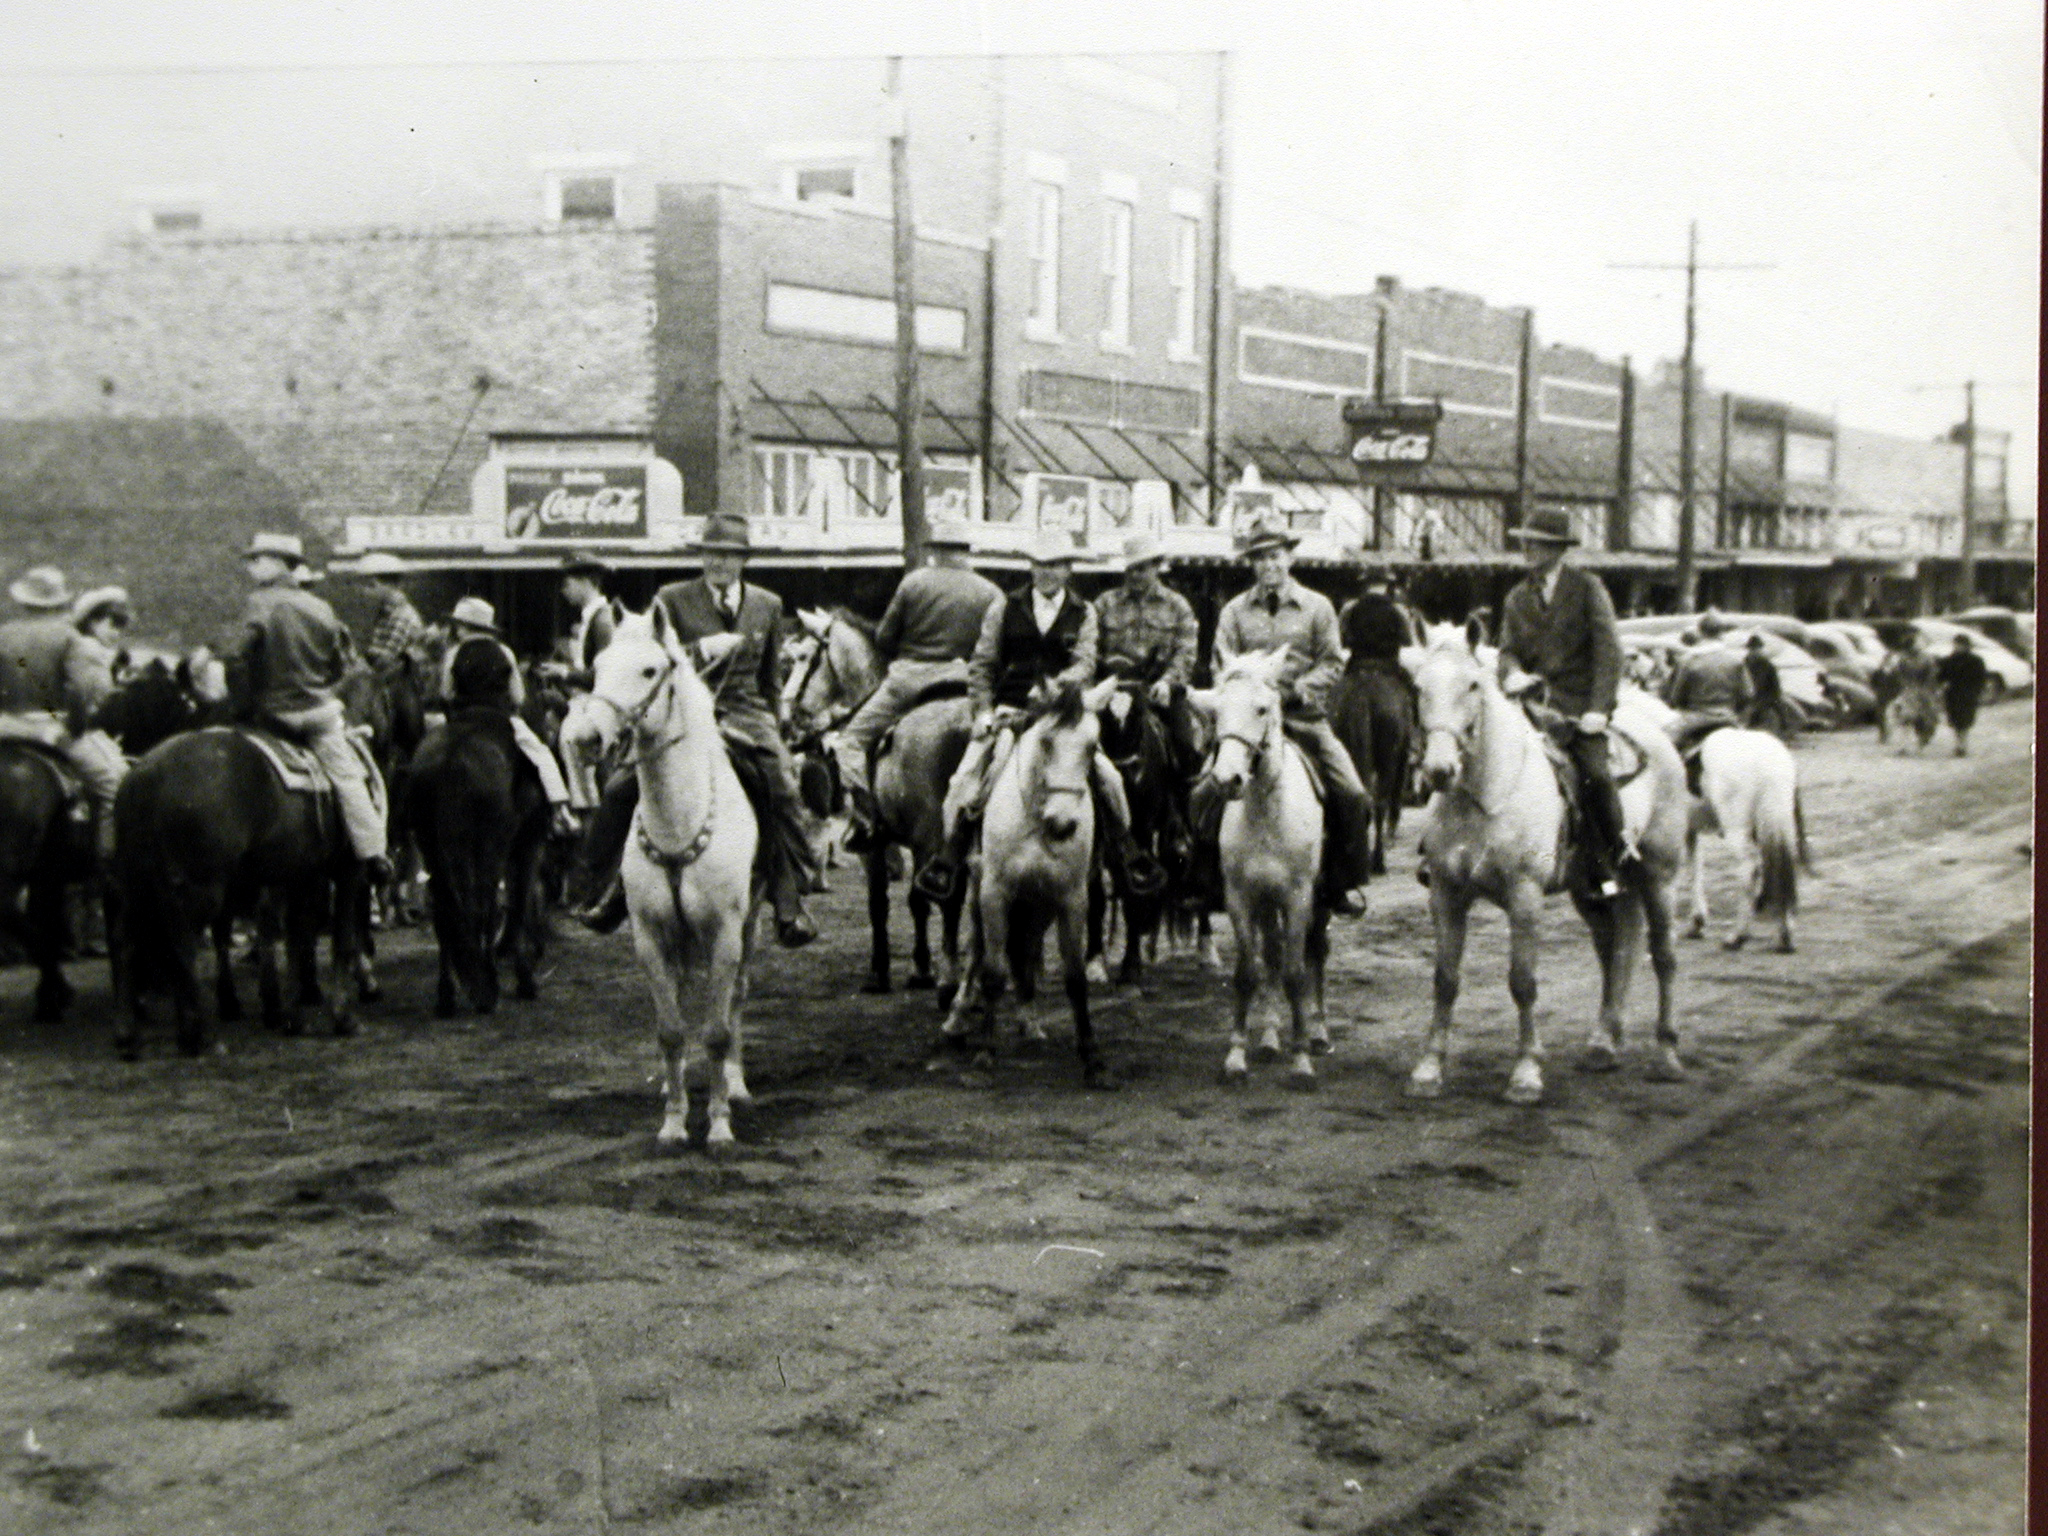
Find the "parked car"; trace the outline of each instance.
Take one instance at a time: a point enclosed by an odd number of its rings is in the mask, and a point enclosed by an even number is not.
[[[1816,659],[1800,646],[1766,630],[1736,627],[1722,635],[1722,642],[1738,650],[1746,649],[1751,634],[1761,634],[1766,654],[1778,671],[1783,695],[1799,707],[1805,716],[1816,723],[1834,718],[1836,707],[1823,683],[1823,671]],[[1625,650],[1652,653],[1660,664],[1656,670],[1659,676],[1667,676],[1679,646],[1680,630],[1667,633],[1647,633],[1626,627],[1643,621],[1623,621],[1622,643]]]
[[[1804,645],[1808,626],[1802,621],[1789,615],[1721,612],[1717,616],[1733,627],[1761,630],[1800,646]],[[1688,630],[1696,630],[1704,614],[1658,615],[1623,619],[1617,623],[1622,634],[1664,635],[1677,636]]]
[[[1983,605],[1954,614],[1944,616],[1947,621],[1967,627],[1991,639],[2032,665],[2035,659],[2034,640],[2034,615],[1994,605]]]
[[[1828,620],[1808,625],[1810,635],[1836,644],[1855,657],[1865,670],[1866,678],[1884,663],[1890,651],[1874,627],[1862,621],[1852,620]]]

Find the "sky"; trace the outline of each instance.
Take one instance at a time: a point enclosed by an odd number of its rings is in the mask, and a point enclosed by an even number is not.
[[[1683,263],[1689,222],[1698,221],[1700,261],[1752,267],[1700,274],[1698,356],[1710,383],[1834,414],[1843,424],[1930,438],[1962,418],[1964,380],[1977,379],[1979,423],[2015,431],[2012,495],[2023,517],[2034,500],[2039,328],[2043,12],[2032,0],[1738,0],[1682,5],[1613,0],[1351,0],[878,0],[732,5],[620,0],[525,6],[468,0],[76,0],[12,15],[5,72],[73,68],[984,51],[1229,49],[1237,278],[1337,292],[1368,290],[1380,273],[1534,309],[1539,336],[1650,365],[1682,347],[1684,273],[1618,269],[1618,263]]]

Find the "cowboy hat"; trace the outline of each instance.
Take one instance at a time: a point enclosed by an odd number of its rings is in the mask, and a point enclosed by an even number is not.
[[[1156,535],[1141,531],[1128,536],[1122,546],[1119,562],[1120,568],[1126,572],[1138,566],[1150,563],[1162,563],[1166,557],[1162,542]]]
[[[744,515],[720,511],[707,516],[703,530],[691,547],[692,553],[719,552],[746,554],[751,552],[748,522]]]
[[[264,556],[271,556],[295,565],[305,563],[304,542],[298,535],[269,532],[256,532],[244,552],[244,560]]]
[[[926,544],[931,548],[972,549],[972,539],[965,522],[954,518],[940,518],[932,520]]]
[[[465,596],[457,601],[450,613],[450,623],[496,635],[498,628],[494,607],[486,600],[476,596]]]
[[[122,587],[110,585],[86,591],[72,605],[71,611],[74,627],[83,630],[99,615],[110,610],[125,621],[132,620],[132,610],[128,593]]]
[[[606,562],[591,554],[580,552],[566,556],[561,563],[560,571],[563,576],[582,576],[601,579],[612,575],[612,568]]]
[[[1270,514],[1261,514],[1249,519],[1238,531],[1236,538],[1236,554],[1244,559],[1274,547],[1294,548],[1300,542],[1299,537],[1280,519]]]
[[[356,563],[355,574],[364,578],[395,577],[403,575],[407,569],[405,563],[395,555],[385,551],[377,551],[365,555]]]
[[[1568,513],[1561,509],[1547,508],[1533,508],[1526,513],[1520,526],[1506,530],[1506,538],[1520,542],[1543,542],[1575,546],[1579,541]]]
[[[64,574],[54,566],[38,566],[27,571],[9,586],[9,594],[16,603],[24,608],[53,610],[67,608],[72,600]]]
[[[292,580],[301,587],[309,586],[323,580],[327,574],[302,561],[294,564],[292,572]]]
[[[1072,564],[1081,556],[1070,533],[1052,529],[1042,529],[1033,540],[1029,553],[1030,564],[1037,565]]]

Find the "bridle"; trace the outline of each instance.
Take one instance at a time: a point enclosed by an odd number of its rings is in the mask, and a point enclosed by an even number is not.
[[[1276,707],[1262,734],[1257,739],[1240,732],[1219,732],[1215,740],[1218,747],[1224,742],[1235,741],[1246,750],[1247,764],[1244,781],[1237,786],[1231,798],[1241,798],[1251,784],[1258,778],[1272,740],[1281,727],[1281,711]]]
[[[634,744],[629,758],[636,770],[685,738],[682,730],[650,740],[641,739],[641,728],[652,713],[657,701],[666,695],[673,703],[677,659],[663,646],[664,664],[640,702],[629,710],[595,691],[589,697],[614,715],[619,733],[631,735]],[[651,839],[644,817],[634,816],[638,847],[650,861],[667,872],[680,910],[679,884],[682,871],[695,862],[708,847],[713,835],[717,803],[717,779],[715,773],[710,779],[704,818],[697,832],[682,849],[663,849]]]

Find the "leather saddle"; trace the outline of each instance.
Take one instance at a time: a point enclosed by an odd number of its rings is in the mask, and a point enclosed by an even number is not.
[[[37,735],[0,729],[0,741],[13,745],[48,768],[58,781],[62,798],[69,812],[74,818],[83,819],[91,813],[84,779],[76,766],[58,745]]]
[[[928,703],[967,697],[968,687],[965,678],[940,678],[925,684],[909,700],[899,721],[879,737],[871,755],[871,761],[877,761],[891,749],[900,721]]]
[[[220,732],[238,735],[255,747],[268,763],[281,788],[290,793],[323,796],[332,795],[332,781],[311,751],[277,731],[253,724],[202,727],[205,732]]]
[[[1559,738],[1577,728],[1572,718],[1530,701],[1523,706],[1537,731],[1564,800],[1564,815],[1560,823],[1556,866],[1568,882],[1577,879],[1580,862],[1576,855],[1584,840],[1583,788],[1578,770]],[[1604,737],[1608,745],[1611,776],[1617,792],[1642,774],[1650,764],[1647,749],[1610,718]]]

